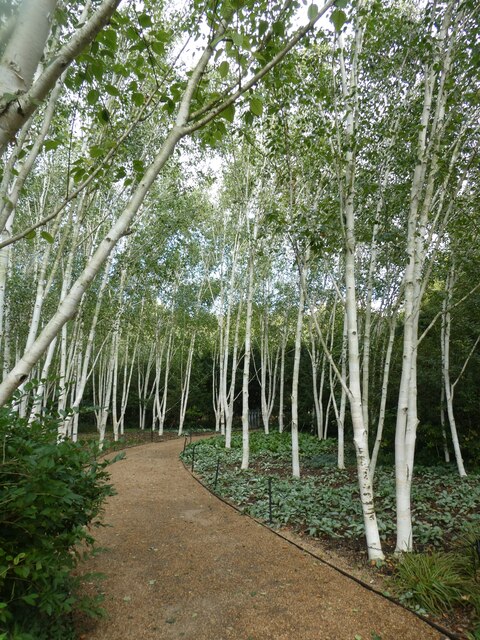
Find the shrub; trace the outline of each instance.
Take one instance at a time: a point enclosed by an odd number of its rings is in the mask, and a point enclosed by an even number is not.
[[[73,636],[71,613],[75,608],[91,614],[98,613],[98,602],[76,596],[75,588],[78,581],[71,574],[79,559],[92,552],[94,541],[89,528],[99,515],[104,501],[113,491],[108,482],[107,461],[98,462],[94,448],[66,441],[57,442],[57,422],[48,416],[30,425],[15,414],[4,408],[0,412],[0,629],[5,633],[1,637],[16,640],[65,640]]]
[[[473,607],[476,611],[476,615],[480,614],[480,584],[474,578],[468,568],[468,564],[462,555],[454,552],[436,552],[431,554],[415,553],[404,554],[399,562],[394,579],[397,586],[401,591],[403,600],[427,611],[438,614],[458,606],[466,606]]]

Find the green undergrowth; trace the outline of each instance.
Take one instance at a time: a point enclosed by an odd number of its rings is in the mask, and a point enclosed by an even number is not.
[[[215,492],[235,503],[246,512],[255,517],[266,520],[270,518],[268,487],[270,478],[272,486],[272,521],[275,526],[290,525],[313,536],[363,541],[364,532],[356,472],[351,451],[347,451],[347,469],[341,470],[336,467],[336,440],[319,441],[314,437],[300,433],[301,479],[292,479],[290,468],[290,434],[266,434],[254,432],[250,438],[250,470],[241,471],[241,435],[232,436],[232,450],[225,450],[223,437],[210,438],[188,446],[182,456],[186,464],[191,464],[193,446],[195,449],[195,470],[209,486],[213,488],[218,462],[219,468]],[[480,475],[475,473],[461,480],[452,468],[416,468],[412,490],[414,540],[417,546],[442,548],[449,545],[453,537],[460,532],[466,523],[480,524]],[[393,468],[377,468],[375,483],[376,507],[382,541],[392,542],[395,534],[395,486]]]
[[[76,444],[69,441],[57,442],[57,424],[55,419],[46,417],[31,424],[6,409],[0,409],[0,640],[67,640],[75,637],[72,614],[77,611],[94,616],[101,614],[99,599],[82,596],[79,590],[81,578],[72,576],[79,561],[92,553],[95,548],[91,528],[97,524],[104,500],[113,493],[106,467],[112,462],[97,460],[98,451],[95,445]]]
[[[458,546],[447,552],[437,551],[429,553],[414,553],[404,554],[398,562],[392,584],[393,588],[402,602],[424,613],[433,613],[439,615],[456,607],[468,606],[472,609],[476,618],[480,618],[480,577],[478,569],[478,563],[472,561],[472,554],[470,546]]]
[[[274,527],[287,526],[300,533],[309,535],[351,550],[364,549],[364,530],[353,451],[347,450],[346,469],[340,471],[336,466],[336,440],[319,441],[314,437],[300,433],[301,479],[291,477],[290,433],[267,435],[255,432],[250,435],[250,469],[241,472],[242,443],[240,434],[233,436],[231,450],[225,450],[223,437],[214,437],[187,446],[182,456],[185,463],[191,465],[194,450],[194,469],[208,486],[221,496],[236,504],[243,512],[270,523]],[[480,536],[480,476],[477,472],[460,479],[454,468],[416,467],[412,488],[413,534],[416,547],[426,553],[407,555],[400,563],[395,563],[393,589],[407,605],[422,611],[437,613],[460,605],[480,615],[480,561],[475,545]],[[393,469],[378,467],[375,480],[376,509],[381,537],[387,550],[393,551],[395,539],[395,485]],[[269,486],[271,486],[271,508],[269,501]]]

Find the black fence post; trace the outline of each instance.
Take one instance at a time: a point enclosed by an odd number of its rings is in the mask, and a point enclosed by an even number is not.
[[[183,447],[183,451],[184,453],[187,445],[188,439],[188,435],[185,435],[184,445]]]
[[[268,484],[269,504],[269,522],[271,525],[273,521],[272,508],[272,479],[270,476],[268,479]]]
[[[194,445],[192,448],[192,458],[191,469],[192,473],[194,471],[195,457],[195,450],[197,445]]]
[[[217,462],[215,475],[214,486],[214,491],[216,491],[217,487],[219,472],[220,462],[220,458],[217,458]]]

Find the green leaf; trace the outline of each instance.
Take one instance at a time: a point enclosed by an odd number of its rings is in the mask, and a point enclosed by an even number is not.
[[[112,68],[115,73],[124,77],[128,77],[129,73],[128,69],[124,65],[119,63],[115,63]]]
[[[312,4],[308,7],[308,11],[307,13],[309,21],[310,21],[316,18],[318,14],[318,7],[316,4]]]
[[[138,34],[135,28],[132,28],[134,27],[130,25],[126,30],[126,34],[129,39],[132,40],[137,40],[138,36]]]
[[[118,88],[111,84],[106,84],[105,87],[105,92],[112,96],[120,96],[120,92],[118,89]]]
[[[221,78],[225,78],[228,74],[229,70],[229,64],[227,61],[223,61],[219,66],[218,71]]]
[[[334,2],[335,7],[340,8],[340,9],[345,8],[348,6],[348,1],[350,0],[336,0],[335,4]]]
[[[107,30],[100,32],[99,36],[97,36],[97,40],[101,41],[105,46],[112,50],[116,50],[117,40],[117,35],[114,29],[108,29]]]
[[[59,147],[62,143],[62,141],[58,139],[52,139],[50,140],[46,140],[44,143],[44,147],[46,151],[54,150],[55,149]]]
[[[152,20],[151,18],[148,14],[144,13],[138,16],[138,21],[141,27],[143,28],[147,28],[152,26]]]
[[[343,26],[346,22],[347,21],[347,17],[344,11],[337,9],[332,12],[331,16],[331,20],[334,26],[336,31],[340,31]]]
[[[94,144],[88,151],[90,155],[91,158],[101,158],[99,157],[103,155],[103,147],[97,144]]]
[[[89,104],[93,106],[97,103],[100,95],[99,91],[95,89],[91,89],[87,94],[86,98],[88,103]]]
[[[258,32],[260,37],[262,37],[266,32],[268,28],[269,24],[266,20],[261,20],[258,26]]]
[[[139,92],[136,92],[132,94],[132,100],[136,106],[140,106],[144,104],[145,100],[145,98],[143,94]]]
[[[151,49],[156,53],[159,55],[163,55],[165,51],[165,46],[162,42],[158,41],[155,41],[150,44]]]
[[[33,240],[35,238],[36,234],[35,230],[30,230],[25,236],[26,239],[29,240]]]
[[[102,79],[105,68],[103,63],[101,59],[99,57],[98,59],[94,59],[96,60],[90,64],[90,69],[94,77],[99,81],[103,80]]]
[[[157,40],[165,43],[169,41],[171,37],[171,34],[167,31],[163,29],[158,29],[160,30],[156,31],[156,36]]]
[[[233,122],[235,114],[235,108],[234,104],[232,104],[227,107],[221,112],[220,117],[224,118],[226,120],[231,123]]]
[[[41,231],[40,236],[50,244],[53,244],[54,240],[53,236],[49,233],[46,231]]]
[[[132,164],[134,171],[138,174],[143,174],[144,170],[144,165],[142,161],[137,159],[135,160],[134,160]]]
[[[261,116],[263,112],[263,103],[261,99],[257,97],[253,97],[250,101],[250,110],[253,114],[257,116]]]
[[[126,172],[125,168],[122,166],[120,166],[117,170],[115,174],[115,180],[119,180],[123,178],[127,175]]]
[[[31,594],[23,595],[21,599],[25,602],[30,605],[35,605],[35,601],[38,599],[39,595],[40,594],[33,593]]]
[[[243,35],[237,32],[233,32],[232,35],[232,40],[234,44],[238,47],[241,47],[243,43]]]
[[[98,117],[100,121],[104,123],[108,123],[110,119],[110,115],[108,110],[105,107],[98,112]]]

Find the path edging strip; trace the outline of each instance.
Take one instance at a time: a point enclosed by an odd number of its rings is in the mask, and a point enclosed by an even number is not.
[[[437,631],[441,632],[447,639],[454,640],[464,640],[465,637],[454,633],[423,615],[407,607],[392,597],[387,595],[373,587],[359,578],[338,567],[321,557],[311,550],[303,546],[299,543],[288,538],[279,531],[272,528],[265,522],[254,517],[243,511],[235,504],[217,494],[196,474],[181,460],[184,468],[194,480],[210,493],[214,497],[243,516],[247,517],[254,522],[261,526],[281,539],[314,558],[330,568],[397,606],[414,615],[421,620]]]

